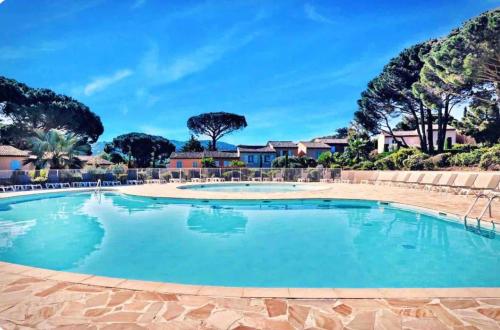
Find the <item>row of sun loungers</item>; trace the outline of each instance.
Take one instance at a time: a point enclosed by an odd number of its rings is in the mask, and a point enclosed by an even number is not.
[[[468,195],[472,192],[478,194],[498,193],[500,188],[500,174],[488,172],[482,173],[461,173],[445,172],[441,173],[435,172],[417,172],[395,171],[381,171],[371,173],[368,178],[359,181],[359,183],[364,184],[387,185],[407,188],[458,194],[461,195]],[[345,179],[351,182],[356,181],[354,179]]]

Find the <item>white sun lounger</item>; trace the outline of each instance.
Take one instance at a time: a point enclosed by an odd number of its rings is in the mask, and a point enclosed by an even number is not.
[[[368,178],[360,181],[361,184],[374,184],[377,180],[379,173],[378,171],[373,171],[375,172],[371,172]]]
[[[463,192],[468,192],[476,179],[478,175],[478,174],[459,173],[451,185],[443,188],[442,191],[447,192],[451,192],[457,194],[463,194]]]
[[[460,193],[468,194],[473,191],[477,195],[484,194],[488,194],[494,192],[499,185],[500,181],[500,174],[492,173],[480,173],[470,188],[463,188]]]

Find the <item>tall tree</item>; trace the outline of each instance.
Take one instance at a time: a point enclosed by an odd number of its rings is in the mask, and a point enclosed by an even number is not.
[[[215,151],[217,141],[222,137],[235,131],[245,128],[247,124],[245,117],[237,114],[222,112],[213,112],[209,113],[205,113],[189,118],[187,122],[187,127],[196,135],[207,135],[211,140],[209,148],[210,150]]]
[[[196,139],[194,135],[191,135],[190,139],[185,143],[181,150],[183,152],[200,152],[204,150],[203,146],[202,145],[199,140]]]
[[[30,142],[32,149],[32,153],[36,158],[30,158],[24,163],[33,163],[37,169],[48,167],[52,169],[77,168],[81,167],[81,162],[77,156],[87,154],[89,151],[89,146],[85,144],[73,133],[66,133],[53,129],[48,131],[36,130]]]
[[[1,142],[17,146],[22,149],[29,149],[30,138],[37,135],[34,131],[56,129],[74,134],[86,143],[94,143],[103,132],[104,128],[99,117],[83,104],[70,97],[58,94],[48,89],[42,89],[32,88],[22,83],[0,76],[0,113],[4,123],[0,130]]]
[[[142,168],[149,167],[154,167],[163,161],[165,161],[175,149],[175,147],[169,140],[159,136],[150,135],[142,133],[128,133],[114,138],[112,142],[106,145],[105,152],[110,154],[113,159],[117,159],[124,158],[128,160],[128,165]],[[115,154],[116,154],[122,157],[113,156]]]
[[[396,137],[393,132],[392,122],[397,118],[408,120],[414,123],[420,140],[421,149],[425,151],[432,149],[432,128],[426,127],[427,120],[430,116],[430,109],[426,108],[423,102],[413,92],[412,85],[419,80],[419,73],[424,64],[420,57],[429,51],[431,46],[430,41],[416,45],[404,50],[384,67],[381,74],[368,83],[368,88],[361,95],[358,105],[358,110],[355,114],[355,122],[370,132],[376,134],[383,130],[389,133],[398,144],[406,147],[406,142]]]
[[[446,86],[449,93],[452,93],[454,98],[462,98],[470,106],[467,115],[458,126],[464,133],[474,136],[479,142],[497,142],[499,133],[495,134],[500,126],[499,112],[500,80],[500,8],[482,14],[464,23],[460,28],[453,31],[445,38],[433,46],[431,51],[426,58],[426,67],[431,73],[434,81],[438,81],[441,86]]]

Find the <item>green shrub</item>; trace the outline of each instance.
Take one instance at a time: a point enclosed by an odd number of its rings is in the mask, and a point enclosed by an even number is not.
[[[467,152],[471,152],[473,150],[477,149],[478,147],[473,145],[467,144],[456,144],[452,146],[452,147],[449,151],[454,154]]]
[[[470,152],[459,153],[454,155],[450,158],[450,161],[451,165],[455,166],[466,167],[478,165],[481,159],[482,154],[487,150],[481,149],[477,149]]]
[[[46,169],[43,169],[39,170],[30,171],[29,174],[29,175],[31,178],[31,182],[34,183],[38,184],[42,184],[48,181],[48,170]]]
[[[482,169],[489,170],[500,170],[500,144],[497,144],[489,149],[487,152],[483,153],[480,159],[480,163],[479,164]]]
[[[406,166],[404,166],[404,161],[414,155],[421,154],[423,153],[419,150],[415,148],[402,148],[397,151],[389,156],[392,160],[394,164],[395,169],[402,169]]]
[[[415,154],[411,155],[403,161],[404,169],[411,170],[419,170],[428,169],[430,169],[425,167],[430,167],[432,163],[430,162],[426,162],[426,161],[429,157],[428,155],[421,153],[417,154]]]
[[[373,162],[369,161],[363,161],[353,166],[353,169],[366,170],[371,170],[375,167]]]
[[[83,178],[81,173],[80,172],[64,171],[60,171],[59,174],[59,179],[58,177],[59,182],[79,182],[83,181]]]
[[[374,162],[374,167],[379,170],[393,170],[395,169],[395,165],[393,160],[392,157],[387,157],[378,160]]]
[[[450,165],[450,159],[452,156],[452,154],[450,153],[443,153],[431,157],[430,156],[429,161],[432,162],[433,166],[437,168],[442,168],[451,166]]]
[[[245,167],[245,162],[244,162],[240,160],[234,160],[230,162],[230,166],[233,167]]]

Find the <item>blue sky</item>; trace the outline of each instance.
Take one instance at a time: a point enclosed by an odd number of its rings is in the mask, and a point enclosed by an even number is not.
[[[185,140],[190,136],[185,123],[190,116],[209,111],[226,111],[246,115],[249,127],[222,139],[231,143],[264,143],[268,140],[306,140],[331,133],[337,128],[348,124],[356,107],[356,100],[368,81],[378,73],[386,62],[404,48],[418,42],[444,35],[467,19],[500,5],[497,0],[433,0],[377,1],[371,0],[293,1],[234,1],[72,0],[0,0],[0,74],[35,87],[48,87],[59,93],[71,95],[86,104],[101,117],[105,128],[101,141],[132,131],[161,135],[171,139]]]

